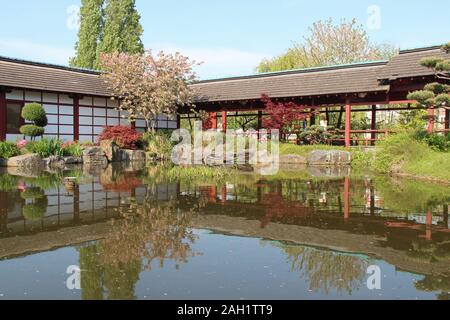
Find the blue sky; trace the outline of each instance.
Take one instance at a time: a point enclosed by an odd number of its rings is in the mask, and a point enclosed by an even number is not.
[[[331,17],[337,21],[343,18],[350,19],[355,18],[366,28],[371,39],[376,42],[386,42],[402,48],[408,48],[439,44],[450,41],[450,0],[431,0],[427,2],[414,0],[314,0],[229,0],[225,1],[211,0],[137,0],[137,6],[142,16],[141,20],[144,30],[143,41],[146,47],[156,50],[179,51],[195,59],[205,63],[197,70],[201,78],[208,78],[232,75],[253,73],[255,67],[262,58],[274,56],[282,52],[291,45],[292,41],[300,41],[314,21]],[[73,27],[73,6],[80,5],[80,0],[0,0],[2,11],[0,22],[0,55],[60,64],[67,64],[67,60],[73,53],[73,47],[77,37],[77,32]],[[373,8],[380,11],[379,27],[370,23],[374,13]]]

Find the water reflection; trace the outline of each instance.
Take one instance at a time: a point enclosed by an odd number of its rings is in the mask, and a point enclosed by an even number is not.
[[[398,181],[383,177],[354,176],[334,177],[312,177],[296,172],[283,172],[278,176],[268,178],[242,172],[224,181],[204,181],[200,178],[185,180],[167,176],[162,168],[120,168],[111,166],[104,170],[89,173],[80,169],[63,172],[45,173],[38,177],[26,177],[0,173],[0,258],[7,259],[44,252],[52,248],[76,246],[81,270],[81,299],[135,299],[137,285],[143,272],[151,272],[154,268],[167,269],[166,262],[176,270],[203,254],[202,246],[196,247],[198,238],[193,229],[205,229],[228,235],[265,239],[283,255],[291,273],[306,281],[309,290],[327,296],[335,293],[348,296],[364,289],[367,269],[376,257],[400,269],[424,276],[413,285],[416,290],[436,293],[436,298],[447,299],[449,289],[450,235],[448,217],[449,187],[405,180]]]

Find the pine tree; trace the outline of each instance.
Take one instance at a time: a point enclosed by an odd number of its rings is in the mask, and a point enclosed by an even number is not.
[[[413,92],[408,95],[408,99],[417,101],[422,106],[429,108],[441,108],[450,109],[450,59],[443,57],[431,57],[429,58],[425,58],[420,61],[421,65],[434,70],[436,77],[439,81],[427,84],[423,90]],[[442,46],[442,51],[450,55],[450,42]]]
[[[143,29],[139,21],[140,20],[140,16],[135,7],[135,0],[108,0],[105,10],[105,24],[101,40],[97,50],[97,56],[103,53],[125,52],[132,54],[140,54],[144,53],[144,47],[141,40]]]
[[[97,58],[97,48],[102,30],[103,18],[103,10],[104,0],[82,0],[82,5],[80,11],[80,28],[78,34],[79,39],[75,47],[76,51],[76,55],[70,59],[69,64],[74,67],[93,69],[98,67]]]

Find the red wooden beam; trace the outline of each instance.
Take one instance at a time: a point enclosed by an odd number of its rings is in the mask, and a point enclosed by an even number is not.
[[[434,108],[429,108],[428,111],[428,124],[427,131],[430,135],[431,134],[434,132],[435,118],[434,112]]]
[[[226,132],[227,130],[227,113],[226,111],[222,111],[222,132]]]
[[[80,100],[79,96],[75,96],[73,99],[74,103],[73,121],[74,129],[74,141],[79,141],[80,122],[79,121],[79,100]]]
[[[372,106],[371,119],[371,130],[372,130],[371,134],[372,146],[374,145],[374,142],[376,138],[376,132],[373,131],[376,130],[376,114],[377,110],[376,105],[374,105]]]
[[[348,98],[346,101],[345,112],[346,116],[345,129],[345,145],[348,149],[351,145],[351,136],[350,132],[351,128],[351,106],[350,101]]]

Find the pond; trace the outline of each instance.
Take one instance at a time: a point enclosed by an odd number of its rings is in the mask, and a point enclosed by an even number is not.
[[[144,168],[120,168],[111,166],[105,169],[74,168],[67,171],[24,176],[9,172],[0,172],[0,299],[286,299],[448,299],[450,290],[450,234],[448,217],[449,187],[410,180],[399,180],[367,174],[351,173],[347,169],[329,171],[283,169],[278,175],[265,177],[243,170],[215,178],[191,169],[189,174],[159,166]]]

